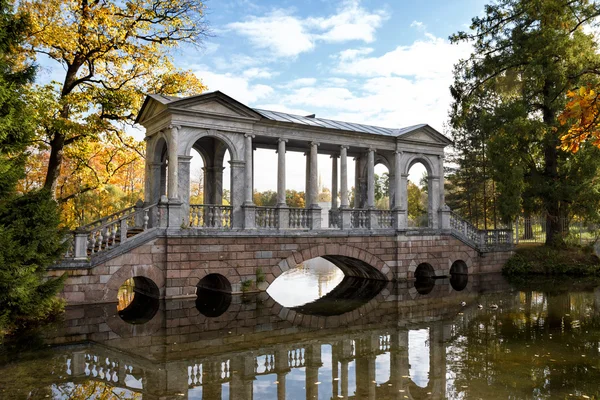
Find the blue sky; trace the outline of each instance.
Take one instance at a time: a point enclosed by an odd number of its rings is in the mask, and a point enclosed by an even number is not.
[[[291,1],[236,0],[222,1],[208,1],[208,17],[214,36],[205,40],[202,49],[186,49],[176,55],[176,65],[194,70],[210,90],[219,90],[249,106],[306,115],[314,113],[320,117],[398,128],[426,122],[443,133],[451,99],[448,88],[452,81],[453,64],[470,53],[470,45],[451,45],[447,37],[456,31],[468,29],[472,17],[482,14],[485,2],[480,0],[411,2],[402,1],[358,0],[327,1],[321,0]],[[272,173],[276,165],[276,157],[273,151],[258,150],[255,165],[255,188],[259,190],[276,189],[276,176]],[[287,188],[304,190],[304,167],[287,169]],[[319,156],[319,171],[325,186],[329,187],[331,164],[324,156]],[[298,153],[288,153],[287,165],[304,165],[304,157]],[[417,164],[409,179],[418,184],[424,168]],[[349,182],[353,185],[353,165],[349,165]],[[194,160],[192,170],[199,173],[199,160]],[[385,173],[385,167],[377,166],[376,173]]]
[[[451,82],[452,66],[460,58],[468,55],[469,47],[465,45],[450,45],[447,39],[449,35],[468,26],[472,17],[483,11],[484,1],[440,1],[418,2],[365,0],[327,1],[318,0],[292,1],[213,0],[208,2],[208,18],[215,36],[206,40],[202,50],[187,49],[176,56],[178,66],[193,69],[211,90],[220,90],[250,106],[307,114],[314,113],[322,117],[393,127],[400,127],[418,123],[427,123],[442,131],[450,100],[448,88]]]
[[[193,70],[211,90],[219,90],[249,106],[305,115],[314,113],[319,117],[397,128],[425,122],[444,133],[450,102],[449,86],[452,82],[453,64],[470,54],[470,45],[451,45],[447,37],[456,31],[468,29],[472,17],[482,14],[485,2],[481,0],[411,2],[387,0],[300,0],[207,0],[207,16],[213,35],[205,40],[200,48],[190,46],[174,51],[175,66]],[[260,190],[276,190],[276,152],[258,149],[255,158],[255,189]],[[287,185],[289,189],[304,190],[304,155],[287,152]],[[44,69],[40,74],[40,80],[63,79],[62,68],[40,60]],[[326,156],[319,156],[319,172],[325,187],[330,187],[331,163]],[[418,184],[424,168],[416,164],[408,178]],[[200,175],[201,161],[198,155],[192,161],[192,180]],[[349,162],[349,185],[353,185],[354,164]],[[225,171],[224,187],[229,188],[229,172]],[[131,130],[138,139],[144,138],[142,131]],[[378,165],[375,172],[381,174],[387,170]]]

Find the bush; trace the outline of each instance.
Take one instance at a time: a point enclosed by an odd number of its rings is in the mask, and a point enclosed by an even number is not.
[[[510,258],[501,271],[506,275],[512,276],[532,274],[555,275],[589,276],[600,275],[600,259],[587,247],[570,247],[564,246],[560,248],[544,246],[537,247],[529,247],[518,249],[514,256]]]

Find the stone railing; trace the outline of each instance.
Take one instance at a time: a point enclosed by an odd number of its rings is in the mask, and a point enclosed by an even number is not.
[[[388,228],[392,228],[393,226],[393,221],[392,214],[391,210],[373,210],[373,212],[375,212],[377,216],[377,227],[383,229]]]
[[[156,204],[144,207],[142,202],[138,202],[136,206],[128,208],[103,218],[81,227],[70,233],[68,240],[70,243],[65,258],[68,259],[84,259],[106,250],[114,248],[122,244],[138,234],[156,225],[158,221],[158,210]]]
[[[256,227],[263,229],[278,229],[278,208],[272,207],[256,207],[255,212],[255,219]]]
[[[329,210],[328,214],[329,218],[329,228],[341,228],[341,212],[338,210]]]
[[[511,229],[504,229],[482,230],[479,229],[455,213],[450,211],[449,214],[449,223],[451,231],[456,235],[466,241],[483,251],[509,247],[513,245],[513,233]]]
[[[306,229],[310,228],[310,213],[308,209],[302,208],[289,208],[289,228],[296,229]]]
[[[370,229],[370,218],[368,209],[353,209],[351,219],[351,228],[356,229]]]
[[[232,206],[218,205],[190,204],[190,213],[189,226],[192,228],[209,228],[230,229],[231,227]]]

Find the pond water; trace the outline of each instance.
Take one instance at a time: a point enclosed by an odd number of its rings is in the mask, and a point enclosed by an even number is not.
[[[484,275],[419,282],[390,283],[347,278],[325,261],[314,261],[283,275],[264,293],[241,296],[199,289],[199,298],[179,301],[157,301],[123,289],[118,303],[68,308],[62,321],[0,349],[0,399],[8,399],[304,399],[533,399],[600,398],[600,287],[589,281],[530,281],[525,284],[510,284],[500,275]]]

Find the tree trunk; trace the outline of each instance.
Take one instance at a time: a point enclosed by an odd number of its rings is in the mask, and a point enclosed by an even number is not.
[[[57,199],[56,192],[58,179],[60,175],[62,162],[63,160],[64,144],[65,138],[63,134],[59,132],[55,132],[53,138],[50,143],[50,153],[46,177],[44,185],[44,189],[49,190],[53,199]]]
[[[553,187],[559,181],[558,170],[558,152],[557,147],[559,143],[557,133],[552,132],[552,127],[556,122],[555,113],[551,108],[550,83],[547,79],[544,84],[543,93],[544,97],[543,120],[547,127],[547,134],[544,146],[544,160],[545,164],[544,171],[544,176],[549,187],[546,194],[545,204],[547,213],[546,220],[546,240],[545,244],[550,246],[557,245],[561,241],[560,212],[560,203]]]

